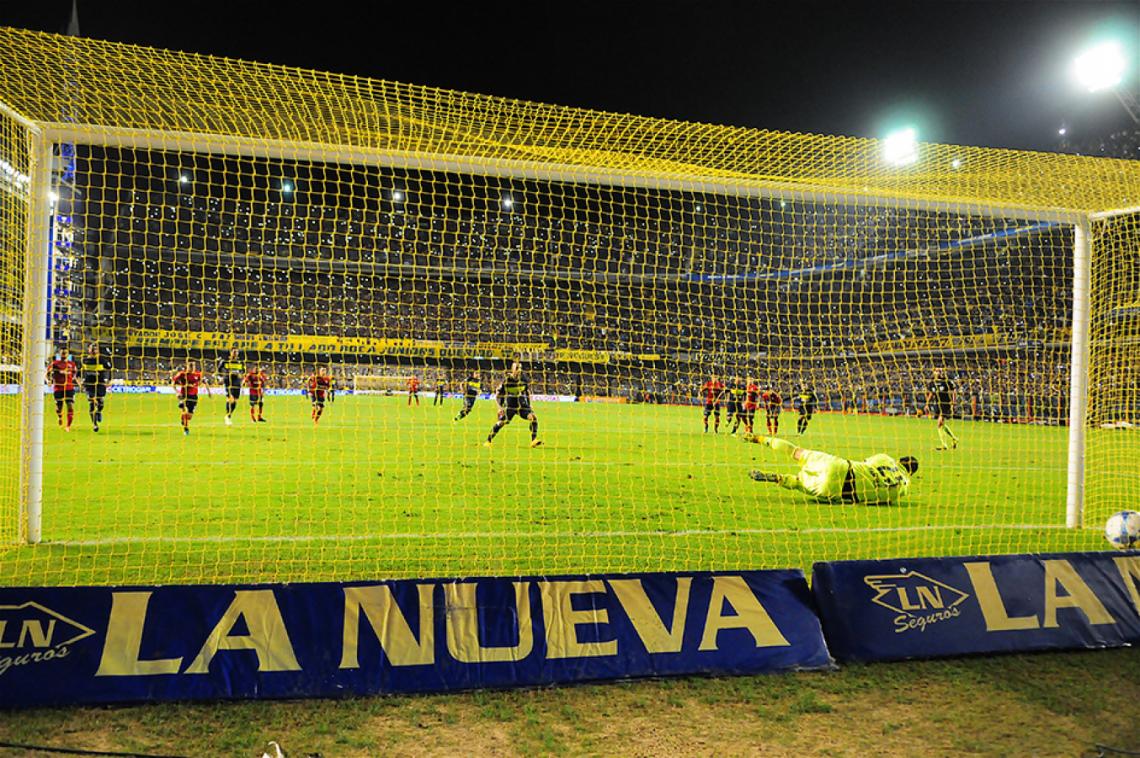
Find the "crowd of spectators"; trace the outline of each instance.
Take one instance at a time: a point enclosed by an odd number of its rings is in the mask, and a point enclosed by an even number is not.
[[[1071,237],[1061,228],[941,213],[748,199],[689,198],[653,208],[650,190],[614,189],[609,211],[583,210],[565,196],[555,208],[553,192],[479,210],[448,201],[463,189],[443,183],[403,202],[344,208],[333,203],[240,200],[190,193],[132,190],[88,206],[74,224],[82,286],[75,294],[85,326],[273,336],[308,335],[438,340],[460,345],[481,342],[540,342],[554,348],[660,355],[654,362],[535,367],[536,384],[545,392],[628,396],[640,400],[692,403],[706,373],[754,375],[790,394],[794,386],[812,386],[836,408],[913,411],[935,364],[957,373],[973,414],[980,408],[1009,408],[1014,394],[1020,410],[992,414],[1025,416],[1030,396],[1055,416],[1062,414],[1066,365],[1056,349],[1070,320]],[[393,373],[368,362],[352,365],[335,361],[342,375]],[[163,376],[167,359],[151,356],[136,370]],[[422,366],[423,374],[453,376],[460,368]],[[300,375],[304,366],[279,365],[271,373]],[[943,356],[930,354],[930,338],[944,338]],[[955,346],[978,350],[965,364]]]
[[[409,210],[376,211],[371,224],[356,220],[367,210],[310,209],[305,217],[284,213],[290,206],[266,202],[261,207],[182,196],[166,198],[172,205],[142,203],[150,194],[141,193],[110,216],[86,219],[83,234],[90,286],[83,288],[85,309],[100,325],[273,335],[288,333],[394,337],[459,342],[544,340],[557,347],[618,351],[865,350],[879,342],[925,336],[998,333],[1018,338],[1049,334],[1068,322],[1069,247],[1060,229],[1015,233],[1001,243],[961,244],[1006,228],[986,220],[959,220],[936,214],[864,209],[757,210],[750,234],[704,207],[705,225],[652,223],[639,217],[607,230],[598,222],[472,212],[464,222],[435,209],[414,218]]]
[[[1140,160],[1140,126],[1133,126],[1114,131],[1106,135],[1096,135],[1091,137],[1076,134],[1066,130],[1060,142],[1061,151],[1084,155],[1123,159]]]

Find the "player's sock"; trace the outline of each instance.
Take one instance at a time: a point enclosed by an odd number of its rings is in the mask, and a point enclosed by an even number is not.
[[[531,438],[533,442],[537,437],[538,427],[538,423],[536,418],[530,422],[530,428]]]
[[[487,442],[491,442],[505,424],[505,421],[497,421],[492,428],[492,429],[487,438]]]
[[[944,426],[940,426],[937,430],[942,449],[950,448],[951,444],[948,436],[947,431]]]
[[[69,406],[67,413],[67,423],[66,427],[69,429],[71,427],[74,415],[74,409]]]
[[[953,433],[949,426],[944,424],[943,428],[951,441],[950,448],[956,448],[959,442],[959,438]]]
[[[251,406],[249,412],[251,421],[256,422],[257,420],[256,408],[253,406]]]

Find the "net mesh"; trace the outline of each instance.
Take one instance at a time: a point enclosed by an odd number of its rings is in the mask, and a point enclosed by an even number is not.
[[[1132,213],[1094,223],[1091,230],[1092,248],[1090,315],[1090,382],[1089,427],[1086,452],[1086,522],[1095,528],[1118,510],[1140,510],[1140,437],[1136,432],[1140,424],[1140,214]]]
[[[25,247],[29,173],[29,159],[24,129],[10,118],[0,113],[0,385],[13,389],[20,382],[20,373],[25,295],[24,288],[23,251]],[[17,396],[11,391],[0,393],[0,543],[11,545],[24,538],[19,492],[21,453],[21,409]]]
[[[17,545],[19,466],[6,470],[0,582],[36,584],[350,579],[370,577],[802,566],[824,559],[1046,550],[1100,546],[1095,530],[1064,530],[1073,234],[1064,214],[1129,206],[1140,178],[1136,163],[924,144],[913,166],[886,166],[874,141],[756,131],[600,113],[6,29],[1,31],[0,103],[56,134],[50,298],[41,305],[22,298],[27,192],[3,195],[5,281],[14,283],[13,317],[0,326],[16,362],[28,309],[45,308],[54,351],[79,363],[70,426],[67,380],[46,401],[43,545]],[[1135,449],[1134,431],[1098,427],[1136,423],[1135,324],[1121,293],[1135,292],[1135,216],[1095,225],[1092,376],[1089,457],[1089,514],[1096,519],[1134,494],[1115,472]],[[888,505],[840,504],[748,476],[755,469],[791,485],[820,477],[776,449],[747,442],[749,430],[848,461],[914,455],[920,463],[907,495]],[[31,132],[4,120],[0,151],[18,166]],[[529,387],[530,403],[493,397],[516,360]],[[18,448],[19,399],[8,394],[0,444]],[[842,476],[822,483],[840,501],[856,497]]]

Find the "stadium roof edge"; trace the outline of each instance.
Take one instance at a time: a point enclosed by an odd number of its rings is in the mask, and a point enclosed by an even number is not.
[[[242,149],[256,155],[329,160],[387,158],[412,167],[447,166],[471,172],[713,192],[741,192],[794,200],[828,198],[848,204],[890,205],[1067,222],[1136,205],[1140,198],[1140,161],[931,144],[920,145],[920,161],[904,168],[887,164],[876,140],[778,132],[593,111],[210,56],[0,27],[0,113],[44,134],[82,144],[118,143],[205,151]]]

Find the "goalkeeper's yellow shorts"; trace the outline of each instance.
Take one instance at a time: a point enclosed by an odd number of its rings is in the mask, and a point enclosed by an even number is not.
[[[803,450],[801,454],[801,466],[798,476],[802,488],[811,495],[824,500],[842,500],[845,480],[850,469],[850,462],[846,459],[819,451]]]

